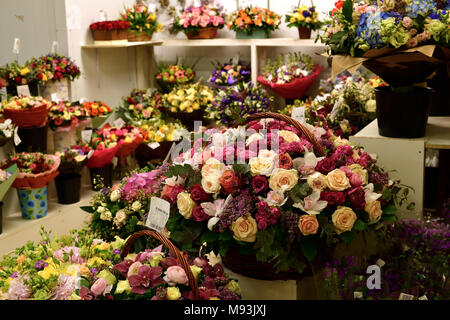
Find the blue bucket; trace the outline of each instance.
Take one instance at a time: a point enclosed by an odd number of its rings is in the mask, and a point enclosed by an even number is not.
[[[17,189],[21,209],[22,213],[22,218],[30,220],[38,219],[43,217],[47,215],[48,211],[48,198],[47,186],[36,189]]]

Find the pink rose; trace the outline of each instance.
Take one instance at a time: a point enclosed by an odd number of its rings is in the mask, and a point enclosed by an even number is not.
[[[186,19],[183,24],[183,27],[186,28],[189,26],[190,22],[188,19]]]
[[[224,23],[223,19],[219,16],[215,16],[213,20],[213,25],[216,27]]]
[[[197,266],[202,268],[208,265],[209,264],[207,260],[203,258],[199,257],[196,257],[193,262],[193,264]]]
[[[350,182],[352,186],[357,187],[362,185],[363,181],[362,182],[362,177],[360,175],[356,174],[352,174],[350,178]]]
[[[404,27],[409,28],[411,25],[412,27],[412,19],[409,17],[404,17],[402,22],[403,22]]]
[[[106,288],[106,283],[105,279],[101,278],[98,278],[94,283],[91,288],[91,292],[96,296],[103,294]]]
[[[191,20],[191,25],[193,26],[197,26],[199,23],[199,18],[196,17]]]
[[[201,18],[200,22],[200,26],[203,27],[207,27],[210,21],[210,17],[206,15],[203,15]]]
[[[188,278],[185,271],[182,267],[178,266],[171,266],[166,270],[164,279],[167,283],[168,282],[179,284],[184,284],[184,285],[188,284]]]

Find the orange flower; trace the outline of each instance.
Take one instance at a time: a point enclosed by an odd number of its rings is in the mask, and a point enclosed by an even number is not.
[[[270,18],[268,18],[266,22],[267,24],[272,25],[274,24],[274,20]]]
[[[97,108],[93,108],[91,111],[91,115],[93,116],[97,116],[98,114],[98,109]]]

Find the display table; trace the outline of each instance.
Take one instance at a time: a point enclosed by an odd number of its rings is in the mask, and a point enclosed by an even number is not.
[[[425,137],[412,139],[406,138],[392,138],[380,136],[378,132],[378,127],[376,119],[359,132],[354,136],[350,137],[350,141],[355,144],[363,146],[367,152],[376,154],[379,158],[379,164],[390,172],[391,180],[400,179],[402,184],[408,185],[414,189],[414,192],[410,192],[409,201],[415,202],[415,210],[408,211],[404,205],[399,211],[399,218],[411,218],[422,219],[423,215],[424,189],[425,153],[426,149],[450,149],[450,117],[429,117]]]

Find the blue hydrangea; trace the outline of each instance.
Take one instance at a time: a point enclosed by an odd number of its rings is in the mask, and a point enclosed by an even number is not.
[[[417,18],[417,16],[427,16],[436,12],[437,8],[435,2],[432,0],[412,0],[411,4],[406,7],[406,14],[411,18]]]
[[[363,13],[360,17],[359,24],[356,29],[356,33],[357,37],[367,41],[371,48],[374,48],[383,43],[383,42],[379,33],[379,30],[381,30],[381,21],[383,20],[379,11],[372,13]]]

